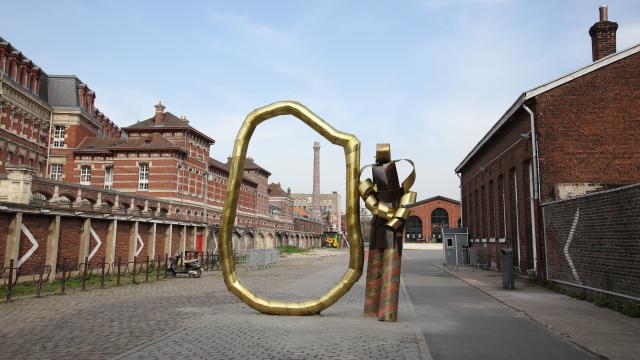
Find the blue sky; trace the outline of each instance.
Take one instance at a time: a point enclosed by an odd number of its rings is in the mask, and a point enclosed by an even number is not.
[[[211,154],[222,161],[230,154],[237,131],[247,113],[256,108],[278,100],[299,100],[340,130],[354,134],[362,141],[362,164],[371,163],[377,142],[391,142],[394,157],[415,159],[417,167],[419,199],[439,194],[459,199],[458,179],[453,169],[521,92],[592,62],[588,28],[597,20],[600,1],[418,0],[414,1],[234,1],[126,1],[92,2],[68,1],[14,1],[3,5],[0,34],[50,74],[75,74],[97,93],[96,105],[121,127],[151,116],[159,98],[175,115],[186,115],[193,125],[217,140]],[[272,179],[295,192],[311,192],[313,141],[322,140],[322,192],[344,191],[344,165],[342,152],[291,118],[278,118],[259,126],[249,150],[258,163],[272,171]],[[618,22],[618,50],[640,43],[640,1],[608,1],[610,20]]]

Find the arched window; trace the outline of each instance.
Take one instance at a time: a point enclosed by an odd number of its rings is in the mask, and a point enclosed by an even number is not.
[[[449,222],[449,218],[448,214],[446,210],[441,208],[437,208],[432,212],[431,216],[432,232],[431,236],[434,238],[435,242],[442,242],[442,228],[448,228]]]
[[[415,241],[419,240],[423,238],[422,226],[422,222],[420,218],[416,216],[411,216],[407,219],[405,228],[406,238],[409,241]]]
[[[437,208],[432,212],[431,217],[431,222],[434,226],[435,224],[448,226],[449,222],[449,218],[448,213],[445,209],[441,208]]]

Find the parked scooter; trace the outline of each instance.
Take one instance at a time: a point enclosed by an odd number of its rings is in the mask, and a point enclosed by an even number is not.
[[[175,277],[179,274],[186,274],[190,277],[200,278],[203,270],[201,265],[198,259],[187,260],[183,260],[183,264],[182,269],[179,265],[180,260],[183,256],[179,253],[176,253],[176,255],[170,258],[170,267],[167,269],[168,273],[171,277]]]

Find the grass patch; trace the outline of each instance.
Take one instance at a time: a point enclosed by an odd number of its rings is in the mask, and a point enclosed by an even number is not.
[[[546,287],[551,290],[558,293],[570,296],[576,299],[590,302],[599,307],[605,307],[624,314],[628,316],[636,318],[640,317],[640,302],[615,296],[606,293],[594,291],[586,291],[583,289],[567,286],[551,281],[546,281]]]
[[[288,254],[303,253],[308,252],[311,250],[309,249],[299,248],[299,247],[288,245],[283,245],[278,247],[280,254]]]
[[[12,289],[12,298],[24,296],[34,296],[37,292],[37,282],[23,282],[15,285]],[[62,288],[62,282],[60,278],[50,282],[43,282],[41,292],[42,295],[49,294],[61,294]],[[144,270],[140,273],[136,273],[135,282],[131,273],[125,275],[121,274],[120,279],[120,286],[144,283],[146,274]],[[65,292],[77,290],[82,288],[82,275],[70,277],[65,283]],[[100,274],[93,274],[87,277],[85,284],[85,290],[100,288]],[[104,281],[104,287],[107,288],[115,287],[117,284],[117,276],[114,274],[105,274]],[[7,289],[5,284],[0,287],[0,301],[6,301]],[[155,281],[157,276],[155,269],[150,268],[148,278],[149,283]],[[164,279],[164,270],[160,270],[160,280]]]

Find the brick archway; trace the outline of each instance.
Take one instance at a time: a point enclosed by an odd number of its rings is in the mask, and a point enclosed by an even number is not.
[[[454,228],[458,226],[458,220],[461,216],[461,207],[459,201],[441,196],[437,196],[419,201],[409,207],[412,216],[419,218],[422,224],[422,239],[415,239],[418,241],[433,241],[433,231],[432,214],[437,209],[443,209],[447,214],[447,224],[441,223],[438,228],[445,227]],[[413,239],[408,238],[407,228],[405,226],[405,240],[412,241]]]

